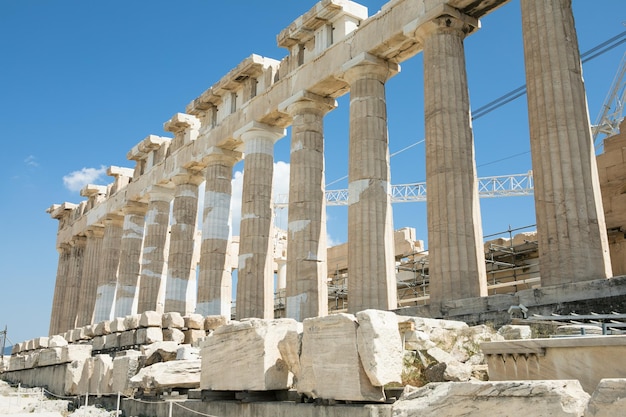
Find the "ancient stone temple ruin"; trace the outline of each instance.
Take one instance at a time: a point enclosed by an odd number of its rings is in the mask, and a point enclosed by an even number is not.
[[[276,42],[288,52],[281,61],[252,54],[163,124],[170,136],[148,135],[127,153],[135,168],[109,167],[110,186],[87,185],[81,192],[86,201],[51,206],[48,213],[59,222],[57,242],[59,257],[49,335],[65,334],[85,357],[98,353],[89,366],[112,369],[112,359],[105,354],[165,340],[192,344],[204,340],[201,366],[198,360],[189,366],[202,369],[202,378],[191,385],[206,391],[273,391],[296,387],[299,395],[345,401],[386,401],[382,388],[399,378],[379,372],[402,362],[401,343],[427,344],[412,333],[427,319],[395,319],[390,311],[439,318],[460,317],[474,324],[493,315],[499,324],[512,306],[544,312],[546,306],[593,298],[625,297],[625,279],[613,278],[599,178],[591,136],[574,23],[570,0],[521,0],[532,159],[534,173],[540,288],[489,297],[464,52],[464,39],[481,28],[479,18],[494,11],[507,0],[392,0],[371,17],[365,7],[348,0],[323,0],[279,33]],[[393,231],[385,82],[400,71],[400,63],[422,52],[424,65],[428,240],[428,305],[399,311],[396,261],[405,254],[398,248],[407,241],[415,251],[415,238]],[[344,256],[347,273],[347,314],[329,315],[329,277],[326,224],[324,116],[337,107],[336,98],[350,94],[348,238]],[[291,126],[289,207],[286,237],[276,246],[272,196],[273,148]],[[231,236],[230,223],[233,165],[244,160],[240,237]],[[77,370],[61,389],[78,395],[91,388]],[[233,359],[252,369],[244,381],[222,365]],[[331,365],[338,355],[318,356],[333,345],[355,369]],[[265,362],[252,362],[250,351],[240,349],[233,336],[256,348]],[[284,318],[274,321],[276,292],[284,293]],[[356,393],[348,394],[332,383],[350,377]],[[48,340],[17,348],[16,354],[49,347]],[[232,310],[233,270],[237,269],[236,308]],[[433,322],[427,325],[447,329],[468,325]],[[612,235],[612,250],[619,255],[623,241]],[[450,358],[427,345],[431,357]],[[18,363],[13,370],[27,369],[25,358]],[[132,362],[128,352],[114,360]],[[48,364],[70,363],[54,356]],[[200,186],[204,186],[204,201],[199,201]],[[353,365],[370,357],[369,365]]]

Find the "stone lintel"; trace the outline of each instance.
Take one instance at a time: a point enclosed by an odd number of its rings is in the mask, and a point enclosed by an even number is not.
[[[52,216],[51,217],[58,220],[66,216],[79,205],[67,202],[65,202],[59,205],[57,204],[53,205],[45,211]]]
[[[132,214],[141,215],[146,213],[148,208],[148,207],[147,203],[139,201],[133,200],[127,202],[125,206],[121,209],[124,214]]]
[[[222,102],[222,96],[217,94],[213,87],[211,87],[202,93],[202,94],[187,105],[185,110],[187,114],[199,115],[201,113],[212,108],[217,108]]]
[[[216,146],[214,146],[207,149],[207,155],[203,157],[202,162],[203,165],[206,166],[215,161],[224,161],[232,164],[233,165],[235,164],[243,158],[243,154],[240,152],[226,149]]]
[[[191,184],[198,185],[205,180],[202,170],[189,169],[185,168],[177,168],[172,174],[171,180],[175,185],[186,184]]]
[[[278,46],[288,48],[292,47],[293,45],[305,43],[314,36],[314,31],[323,25],[327,24],[345,15],[352,17],[358,20],[364,20],[368,18],[368,11],[367,7],[352,1],[342,0],[322,0],[304,14],[300,16],[286,28],[277,35],[277,42]]]
[[[164,130],[173,133],[177,135],[183,133],[189,129],[198,130],[200,126],[200,121],[193,115],[182,113],[176,113],[171,119],[164,123]]]
[[[234,132],[233,137],[238,140],[244,142],[248,139],[257,136],[263,136],[271,138],[275,141],[274,142],[278,140],[286,135],[286,129],[266,124],[259,122],[254,121],[245,125],[239,129]]]
[[[107,170],[107,175],[110,176],[115,177],[116,179],[120,177],[127,177],[132,178],[135,169],[122,167],[114,166],[110,166]]]
[[[131,149],[127,154],[127,159],[137,161],[141,160],[146,159],[149,153],[160,148],[163,144],[171,140],[171,138],[163,137],[155,135],[149,135]]]
[[[374,69],[377,69],[385,74],[387,79],[388,79],[400,72],[400,65],[396,63],[384,60],[366,52],[363,52],[348,61],[342,66],[343,78],[347,78],[347,73],[355,68],[362,67],[366,68],[368,72],[372,73]]]
[[[81,196],[89,198],[94,197],[98,195],[105,195],[107,190],[107,187],[102,185],[88,184],[87,184],[80,190],[80,194]]]
[[[165,184],[153,185],[149,187],[146,193],[150,200],[159,201],[170,201],[173,199],[174,193],[173,187],[173,183],[169,182],[171,183]]]
[[[249,78],[255,78],[261,75],[265,68],[273,64],[278,66],[279,62],[273,59],[263,57],[259,55],[253,54],[246,58],[233,69],[226,74],[222,79],[212,87],[213,91],[220,96],[224,95],[225,92],[232,92],[240,89],[243,82]]]
[[[403,34],[408,37],[417,38],[421,39],[433,30],[438,26],[431,24],[437,19],[447,17],[451,17],[457,21],[456,25],[446,22],[447,26],[460,26],[467,35],[480,27],[480,21],[476,18],[465,14],[459,10],[443,3],[437,5],[420,18],[414,20],[403,27]]]
[[[278,109],[279,111],[287,114],[291,114],[290,106],[296,103],[301,102],[308,102],[315,103],[321,109],[325,112],[332,110],[338,106],[336,100],[330,97],[324,97],[310,92],[305,90],[302,90],[295,94],[291,97],[278,105]]]

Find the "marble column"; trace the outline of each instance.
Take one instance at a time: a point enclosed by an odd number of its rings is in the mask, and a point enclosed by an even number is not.
[[[183,315],[193,312],[192,298],[195,296],[196,266],[193,262],[193,257],[196,233],[198,198],[198,185],[204,180],[204,176],[199,173],[188,173],[176,176],[172,179],[175,184],[168,262],[168,270],[165,295],[164,312],[178,312]]]
[[[594,149],[592,141],[577,38],[570,0],[522,0],[521,4],[532,162],[534,177],[541,285],[544,286],[611,277],[612,273]]]
[[[325,114],[336,107],[335,99],[322,97],[303,91],[282,105],[293,119],[290,158],[290,178],[288,216],[288,238],[286,272],[286,317],[301,321],[307,318],[328,315],[326,218],[324,160],[324,136],[323,119]]]
[[[137,309],[141,260],[144,232],[145,218],[148,206],[145,202],[131,201],[123,208],[124,216],[124,221],[122,238],[121,243],[121,251],[123,255],[120,260],[118,285],[116,290],[115,317],[123,317],[137,313]]]
[[[141,273],[139,291],[138,308],[137,312],[142,313],[146,311],[155,311],[163,313],[164,309],[164,297],[167,268],[167,259],[169,236],[170,207],[173,196],[173,189],[154,185],[148,192],[149,200],[145,223],[145,233],[141,265]]]
[[[78,235],[73,237],[70,243],[71,247],[70,260],[66,289],[66,295],[63,300],[63,310],[61,331],[65,331],[76,328],[77,323],[79,292],[80,284],[83,279],[84,261],[86,243],[87,237]]]
[[[273,157],[274,143],[286,134],[283,129],[254,122],[234,133],[244,142],[244,170],[240,232],[240,239],[236,309],[236,316],[238,320],[252,317],[269,319],[273,318],[273,290],[274,284],[272,252],[271,246]]]
[[[104,233],[101,256],[99,267],[99,271],[94,314],[94,323],[111,319],[114,309],[115,295],[117,284],[121,242],[123,227],[123,216],[118,214],[109,213],[104,221]]]
[[[390,171],[388,146],[385,83],[387,79],[398,71],[397,65],[383,61],[364,53],[347,64],[348,68],[344,76],[350,87],[350,116],[348,188],[349,192],[348,225],[348,311],[353,313],[370,308],[384,310],[397,308],[397,291],[396,286],[393,224],[391,202]]]
[[[61,328],[64,304],[63,300],[65,299],[66,293],[66,285],[71,257],[71,247],[69,243],[63,243],[58,246],[59,257],[52,305],[49,333],[51,335],[56,335],[63,331]]]
[[[427,205],[430,303],[435,312],[446,301],[487,295],[485,263],[474,151],[474,146],[464,51],[464,38],[469,31],[478,26],[478,21],[460,14],[453,16],[447,14],[429,21],[420,28],[418,33],[423,45],[426,154],[426,180],[428,192]]]
[[[231,312],[232,290],[232,272],[228,256],[229,242],[231,231],[231,224],[230,209],[232,193],[232,173],[234,164],[242,158],[241,153],[217,148],[213,148],[206,159],[206,176],[203,217],[202,222],[202,237],[199,270],[196,312],[203,315],[220,315],[230,318]]]
[[[96,298],[97,286],[99,267],[99,259],[102,248],[102,244],[104,233],[104,226],[92,225],[86,231],[86,245],[84,257],[83,276],[80,285],[78,301],[78,312],[76,326],[81,327],[92,323]]]

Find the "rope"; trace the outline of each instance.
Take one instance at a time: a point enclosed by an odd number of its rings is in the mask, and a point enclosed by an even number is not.
[[[177,402],[173,402],[173,404],[185,410],[192,412],[192,413],[207,417],[218,417],[218,416],[202,413],[184,406],[180,404]]]
[[[42,392],[44,392],[53,397],[63,399],[71,399],[73,400],[78,399],[81,397],[79,396],[62,396],[51,392],[44,388],[42,388]]]

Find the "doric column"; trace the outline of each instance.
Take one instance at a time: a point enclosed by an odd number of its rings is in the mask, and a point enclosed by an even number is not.
[[[542,286],[610,277],[612,275],[604,215],[600,193],[599,182],[591,134],[577,38],[570,0],[522,0],[521,3],[532,161],[535,185],[534,191],[539,243],[540,272]]]
[[[91,225],[86,231],[86,245],[84,257],[83,276],[80,285],[78,301],[78,312],[76,326],[81,327],[92,323],[96,298],[97,286],[99,270],[99,261],[102,248],[102,244],[104,233],[104,227],[99,225]]]
[[[115,312],[114,317],[124,317],[132,314],[136,314],[137,309],[141,260],[144,232],[145,218],[148,206],[145,202],[131,201],[123,208],[124,216],[123,232],[121,243],[121,251],[122,255],[120,260],[118,284],[116,292]]]
[[[145,234],[141,266],[141,272],[138,307],[137,313],[149,311],[163,312],[166,271],[166,265],[169,235],[170,204],[174,194],[172,189],[159,186],[152,186],[148,192],[149,200],[145,223]]]
[[[235,133],[235,137],[240,137],[244,144],[244,174],[242,196],[242,207],[240,229],[240,240],[236,308],[236,319],[256,317],[268,319],[273,318],[273,292],[274,282],[271,243],[272,209],[273,149],[276,141],[285,135],[284,129],[253,122]]]
[[[387,310],[396,308],[397,304],[393,226],[391,203],[390,171],[388,146],[385,81],[399,70],[398,65],[380,60],[367,54],[362,54],[346,64],[345,80],[350,84],[349,182],[348,237],[348,310],[353,313],[369,308]]]
[[[83,278],[84,262],[84,255],[86,244],[86,236],[74,236],[70,242],[71,248],[66,289],[66,295],[63,300],[63,308],[62,323],[60,331],[64,331],[76,328],[76,325],[78,312],[79,290]]]
[[[206,175],[204,205],[202,224],[202,237],[199,269],[196,313],[204,315],[220,315],[230,318],[232,295],[232,273],[228,255],[230,232],[230,208],[232,192],[232,172],[234,164],[242,157],[241,153],[217,148],[213,148],[205,159],[206,164]]]
[[[49,333],[51,335],[58,334],[63,331],[61,328],[63,316],[64,300],[66,293],[66,285],[71,257],[71,247],[69,243],[63,243],[58,245],[59,258],[57,268],[57,272],[51,314]]]
[[[288,237],[286,275],[286,317],[301,321],[306,318],[327,315],[328,311],[326,247],[326,220],[324,158],[324,142],[323,119],[325,114],[336,107],[335,99],[322,97],[306,92],[301,92],[280,106],[293,118],[290,160],[290,172],[288,218]]]
[[[430,304],[436,311],[444,301],[487,295],[485,265],[472,129],[463,42],[466,34],[479,25],[477,20],[450,9],[448,14],[440,15],[420,27],[417,33],[423,45],[426,154],[426,177],[428,193],[427,201]]]
[[[113,311],[118,275],[118,270],[120,258],[120,250],[123,227],[123,216],[115,213],[109,213],[104,221],[104,233],[100,263],[100,269],[98,277],[98,282],[96,294],[96,301],[94,313],[94,324],[106,320],[111,320]]]
[[[183,174],[175,176],[172,180],[175,184],[168,261],[168,272],[166,285],[164,309],[165,312],[178,312],[184,315],[193,312],[194,307],[192,303],[195,290],[196,265],[192,264],[193,258],[197,220],[198,194],[198,185],[205,179],[202,174],[189,171]]]

